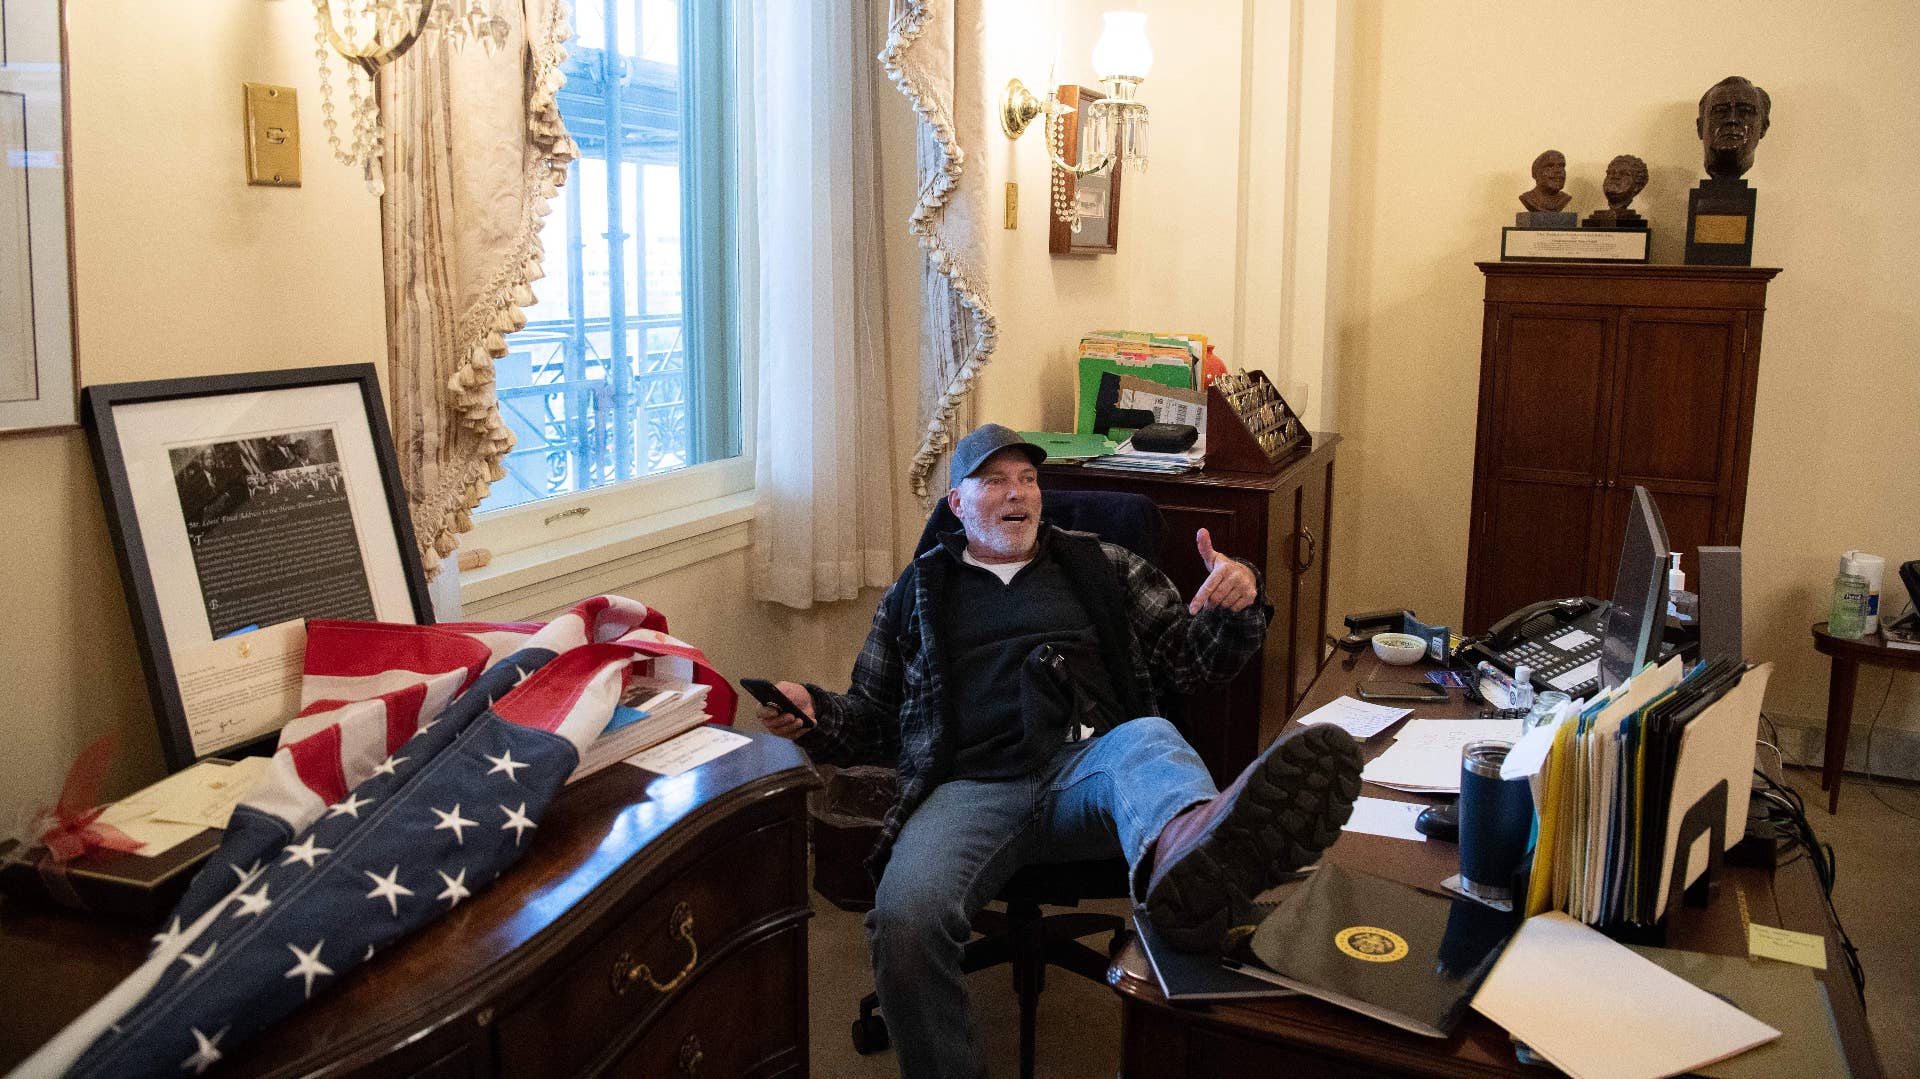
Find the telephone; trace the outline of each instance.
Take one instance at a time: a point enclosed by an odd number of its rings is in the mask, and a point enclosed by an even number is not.
[[[1591,696],[1598,688],[1599,664],[1608,604],[1590,597],[1544,600],[1521,608],[1496,622],[1483,639],[1469,646],[1465,651],[1510,673],[1521,663],[1531,668],[1531,681],[1538,690],[1555,689],[1575,697]]]

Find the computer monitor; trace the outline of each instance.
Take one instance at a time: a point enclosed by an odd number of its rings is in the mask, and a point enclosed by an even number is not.
[[[1608,610],[1600,660],[1600,688],[1609,690],[1630,678],[1643,665],[1657,658],[1667,611],[1666,580],[1670,549],[1664,523],[1648,490],[1636,484],[1631,493],[1629,517],[1624,535],[1615,590]]]

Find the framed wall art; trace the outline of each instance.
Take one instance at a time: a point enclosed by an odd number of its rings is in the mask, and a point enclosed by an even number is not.
[[[87,386],[82,397],[83,415],[168,766],[175,771],[209,755],[271,744],[279,727],[298,712],[306,618],[345,618],[422,624],[432,621],[425,577],[414,550],[406,502],[373,364]]]
[[[69,190],[65,153],[64,20],[60,0],[0,0],[0,432],[62,427],[77,421],[69,249]]]
[[[1108,170],[1078,177],[1053,165],[1051,183],[1064,185],[1064,199],[1077,210],[1080,225],[1077,232],[1049,206],[1049,251],[1053,254],[1097,254],[1117,252],[1117,244],[1122,168],[1117,159]],[[1057,91],[1058,101],[1076,109],[1061,120],[1057,151],[1062,160],[1080,163],[1080,148],[1088,144],[1089,111],[1084,105],[1105,98],[1103,93],[1084,87],[1062,84]]]

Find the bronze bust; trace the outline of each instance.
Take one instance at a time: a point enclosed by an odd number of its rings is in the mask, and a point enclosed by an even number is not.
[[[1601,189],[1608,203],[1608,209],[1616,215],[1628,212],[1627,208],[1634,198],[1644,189],[1649,179],[1648,167],[1642,159],[1632,155],[1618,155],[1609,163]]]
[[[1531,172],[1536,186],[1518,197],[1527,210],[1535,212],[1558,212],[1564,209],[1572,197],[1564,191],[1566,176],[1566,162],[1563,154],[1556,150],[1547,150],[1539,155],[1532,164]]]
[[[1758,143],[1768,130],[1770,119],[1770,96],[1743,76],[1729,76],[1708,89],[1699,102],[1696,130],[1703,143],[1705,169],[1711,178],[1722,180],[1738,179],[1752,167]]]

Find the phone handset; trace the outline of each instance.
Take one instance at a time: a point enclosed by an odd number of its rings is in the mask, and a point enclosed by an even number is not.
[[[1511,648],[1526,634],[1527,624],[1539,616],[1550,615],[1560,623],[1567,623],[1593,609],[1594,603],[1583,596],[1539,601],[1517,610],[1498,621],[1487,631],[1491,647],[1498,649]]]

